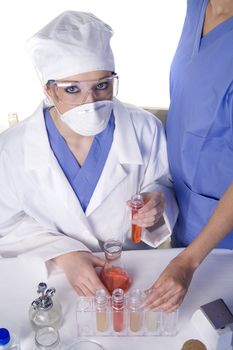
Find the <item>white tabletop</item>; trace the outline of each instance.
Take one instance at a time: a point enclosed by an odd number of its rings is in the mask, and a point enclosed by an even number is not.
[[[57,291],[57,298],[62,305],[64,318],[64,322],[60,330],[61,339],[65,345],[77,339],[76,315],[75,311],[77,296],[71,287],[62,271],[50,266],[48,277],[44,264],[37,259],[23,260],[25,259],[0,259],[0,274],[1,278],[0,289],[0,327],[7,327],[20,336],[22,350],[31,350],[33,342],[33,334],[28,317],[28,310],[32,300],[36,298],[37,284],[42,281],[47,282],[49,287],[55,287]],[[201,339],[190,320],[191,316],[199,306],[221,297],[232,311],[233,309],[233,280],[232,276],[233,266],[233,252],[229,250],[218,249],[213,251],[202,264],[196,272],[188,292],[179,312],[178,335],[173,337],[91,337],[99,342],[108,350],[126,350],[145,349],[145,343],[147,350],[163,349],[180,350],[186,340],[192,338]],[[179,253],[181,249],[159,249],[155,250],[140,250],[123,252],[123,263],[133,278],[133,287],[144,289],[150,287],[171,259]]]

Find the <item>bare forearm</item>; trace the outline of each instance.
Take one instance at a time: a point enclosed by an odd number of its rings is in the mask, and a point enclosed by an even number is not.
[[[222,197],[219,202],[213,214],[206,225],[201,231],[194,241],[185,249],[182,253],[183,258],[189,259],[195,268],[200,265],[200,264],[214,247],[232,230],[233,226],[233,183],[232,183]]]

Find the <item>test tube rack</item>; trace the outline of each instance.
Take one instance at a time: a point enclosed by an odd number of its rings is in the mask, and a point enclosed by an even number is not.
[[[86,336],[174,336],[177,334],[178,316],[178,310],[171,313],[166,313],[160,310],[145,310],[141,308],[137,310],[130,309],[127,300],[127,296],[126,294],[124,308],[119,312],[112,309],[111,302],[111,297],[108,298],[108,305],[105,311],[99,312],[95,303],[95,297],[78,297],[77,306],[77,332],[79,337]],[[117,318],[121,321],[120,330],[116,331],[113,323],[117,322]]]

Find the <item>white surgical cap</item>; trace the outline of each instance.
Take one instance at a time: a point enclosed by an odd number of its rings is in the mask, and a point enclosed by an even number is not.
[[[87,72],[100,70],[115,71],[114,59],[110,44],[110,40],[113,34],[112,28],[90,13],[71,11],[66,11],[61,14],[50,22],[30,39],[27,41],[27,49],[42,83],[46,84],[49,79],[62,79],[74,75]]]

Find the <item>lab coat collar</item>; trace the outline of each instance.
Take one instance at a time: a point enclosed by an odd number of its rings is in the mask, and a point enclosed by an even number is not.
[[[43,115],[43,110],[48,106],[45,101],[42,101],[36,110],[33,117],[28,122],[25,133],[24,152],[25,157],[24,160],[24,165],[26,172],[35,169],[51,167],[54,163],[55,159],[50,147]],[[143,160],[142,156],[135,132],[133,122],[129,110],[118,100],[114,97],[114,113],[116,126],[114,136],[114,142],[117,149],[119,163],[124,164],[143,164]],[[40,150],[38,153],[38,146]]]
[[[25,132],[24,145],[24,167],[25,171],[29,171],[35,169],[46,168],[50,166],[54,160],[54,157],[50,147],[49,140],[47,134],[45,123],[43,116],[43,111],[47,106],[46,102],[42,101],[36,110],[33,115],[29,120],[27,124]]]
[[[143,161],[133,124],[129,110],[118,100],[114,99],[114,113],[116,126],[115,130],[113,143],[106,162],[100,178],[86,210],[86,215],[89,216],[109,195],[129,174],[129,170],[126,164],[143,164]]]
[[[138,143],[137,138],[134,127],[133,122],[129,109],[127,109],[125,105],[115,98],[114,97],[113,103],[114,101],[114,113],[116,126],[114,138],[114,141],[116,145],[118,153],[118,159],[121,164],[143,164],[143,160],[140,148]]]
[[[118,100],[114,98],[114,113],[116,125],[112,147],[101,175],[86,211],[86,216],[89,216],[104,200],[128,175],[127,164],[143,164],[142,156],[138,142],[132,118],[129,110]],[[60,189],[58,194],[67,206],[70,206],[71,201],[76,203],[73,207],[72,211],[77,212],[77,208],[80,216],[84,219],[85,215],[77,198],[59,166],[50,146],[47,134],[45,123],[43,116],[43,110],[47,104],[43,101],[36,110],[33,117],[28,121],[25,133],[24,153],[25,155],[24,161],[25,171],[40,170],[38,176],[43,177],[43,173],[47,174],[48,169],[51,168],[53,173],[54,169],[60,173],[60,177],[54,177]],[[85,226],[88,226],[87,221]]]

